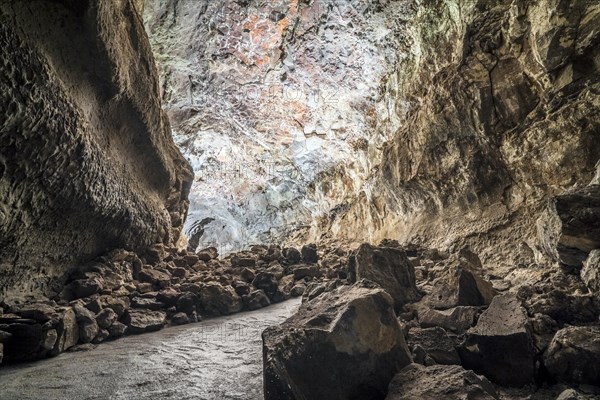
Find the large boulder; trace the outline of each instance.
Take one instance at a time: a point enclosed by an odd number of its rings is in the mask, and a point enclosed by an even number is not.
[[[434,365],[426,367],[418,364],[411,364],[403,369],[391,382],[386,400],[495,400],[500,399],[491,383],[484,377],[478,375],[459,366]]]
[[[263,333],[264,391],[266,400],[298,399],[317,400],[321,399],[332,400],[383,398],[392,377],[402,368],[412,361],[405,342],[402,330],[395,316],[391,296],[370,282],[360,282],[352,286],[343,286],[303,304],[298,313],[279,326],[267,328]]]
[[[416,285],[415,271],[403,250],[389,247],[376,247],[365,243],[360,246],[357,252],[355,260],[355,271],[357,280],[366,279],[370,280],[378,284],[391,295],[394,300],[395,307],[398,308],[410,302],[417,300],[419,296]]]
[[[416,328],[410,329],[408,336],[408,347],[412,350],[413,354],[418,355],[421,351],[423,356],[431,359],[433,363],[451,365],[453,364],[460,365],[461,361],[455,347],[455,342],[448,335],[445,330],[440,327],[435,327],[426,329]],[[424,363],[425,359],[417,361],[415,356],[415,362]]]
[[[80,305],[74,305],[73,308],[79,328],[79,341],[83,343],[90,343],[97,335],[99,331],[99,327],[94,314],[86,308]]]
[[[549,374],[555,378],[562,381],[578,383],[583,383],[596,385],[600,384],[600,327],[596,326],[588,327],[569,327],[559,330],[555,335],[544,355],[544,364]]]
[[[72,308],[66,308],[63,312],[59,319],[57,327],[57,339],[54,348],[51,350],[50,355],[56,355],[63,352],[77,344],[79,340],[79,326],[78,326],[75,313]]]
[[[243,303],[233,287],[229,286],[224,286],[215,282],[210,282],[203,284],[198,294],[199,302],[199,307],[203,315],[212,316],[227,315],[241,311],[243,307]]]
[[[166,318],[166,313],[161,311],[151,311],[143,309],[130,309],[126,312],[125,323],[127,326],[127,332],[134,334],[160,330],[164,327],[167,321]]]
[[[475,327],[467,331],[465,340],[458,350],[464,367],[484,375],[495,383],[508,386],[522,386],[533,382],[535,375],[535,354],[529,321],[525,310],[518,299],[512,295],[504,295],[495,297],[488,309],[484,311]]]
[[[434,280],[434,293],[431,298],[431,302],[434,307],[440,309],[446,309],[458,306],[482,306],[489,305],[494,297],[497,293],[490,282],[482,278],[478,273],[467,268],[472,266],[456,265],[451,265],[446,271]]]

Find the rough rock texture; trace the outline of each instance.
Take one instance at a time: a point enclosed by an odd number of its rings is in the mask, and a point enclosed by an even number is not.
[[[568,236],[570,221],[560,219],[562,204],[579,201],[581,190],[593,180],[598,184],[600,101],[600,4],[586,0],[499,0],[422,1],[411,18],[406,38],[411,51],[398,66],[397,73],[381,83],[381,92],[395,104],[402,127],[384,147],[382,160],[355,201],[336,210],[315,233],[360,239],[367,237],[372,241],[388,237],[402,241],[419,240],[437,248],[470,246],[486,264],[499,270],[542,260],[559,260],[555,247],[563,235],[563,222]],[[586,232],[598,232],[596,218]],[[581,212],[581,218],[594,216]],[[376,115],[375,120],[384,120],[384,116]]]
[[[535,375],[535,354],[527,315],[519,300],[512,295],[504,295],[495,297],[488,309],[481,315],[476,326],[468,331],[464,342],[458,350],[464,367],[484,375],[495,383],[507,386],[522,386],[533,382]]]
[[[34,292],[48,292],[53,278],[62,275],[68,268],[88,260],[112,247],[126,247],[141,251],[155,242],[172,243],[177,242],[187,208],[187,196],[192,178],[191,169],[173,142],[168,121],[161,110],[157,75],[151,51],[140,16],[131,1],[62,1],[0,2],[0,109],[2,113],[0,120],[0,296],[13,297]]]
[[[249,243],[266,242],[307,226],[315,218],[328,220],[330,211],[341,210],[360,190],[381,156],[380,146],[398,129],[399,113],[403,112],[403,104],[397,104],[392,93],[381,94],[384,80],[397,81],[395,66],[406,57],[409,38],[406,27],[414,8],[412,0],[395,2],[336,0],[299,1],[295,0],[251,1],[223,0],[175,1],[147,0],[145,11],[145,21],[161,74],[161,94],[172,122],[176,139],[195,169],[197,177],[190,196],[191,210],[186,227],[191,236],[200,236],[199,246],[216,245],[227,251]]]
[[[417,300],[419,296],[416,285],[415,278],[415,271],[403,250],[385,247],[375,247],[368,244],[363,244],[358,249],[355,257],[356,261],[355,272],[357,280],[366,279],[375,282],[390,294],[394,300],[395,306],[399,308],[408,303]]]
[[[589,253],[588,258],[584,262],[584,266],[581,271],[581,278],[586,284],[590,291],[595,292],[600,292],[600,249],[596,249]]]
[[[500,398],[496,392],[493,385],[484,377],[466,370],[459,366],[444,366],[440,365],[425,367],[418,364],[410,364],[394,377],[389,387],[389,393],[385,400],[492,400]]]
[[[363,281],[351,286],[342,287],[303,304],[298,313],[279,326],[266,329],[263,333],[264,390],[266,400],[294,399],[298,400],[383,399],[387,391],[387,387],[394,374],[412,361],[406,345],[402,331],[395,317],[392,297],[377,286]]]
[[[571,327],[565,328],[557,332],[544,355],[544,364],[550,375],[559,380],[563,381],[596,385],[600,384],[600,327]]]

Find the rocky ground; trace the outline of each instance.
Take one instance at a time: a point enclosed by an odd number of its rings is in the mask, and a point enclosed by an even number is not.
[[[341,284],[346,277],[347,253],[343,250],[318,253],[315,245],[302,246],[301,250],[276,246],[254,246],[248,251],[236,253],[219,260],[216,248],[210,248],[194,253],[166,248],[162,245],[157,245],[140,257],[135,253],[118,249],[69,274],[62,291],[51,299],[24,301],[10,304],[0,303],[0,345],[5,363],[32,360],[56,355],[67,350],[93,345],[129,334],[137,334],[158,330],[170,324],[176,325],[199,321],[203,318],[230,314],[246,310],[254,310],[303,294],[308,287],[313,295],[327,287]]]
[[[376,247],[365,243],[355,250],[333,245],[306,245],[300,249],[275,246],[254,246],[249,250],[220,258],[213,247],[195,253],[156,246],[144,255],[117,249],[69,275],[61,292],[51,299],[1,305],[0,336],[5,364],[54,356],[66,350],[84,349],[126,335],[154,331],[170,325],[192,323],[205,318],[261,308],[292,297],[303,296],[303,304],[298,314],[280,326],[268,329],[263,335],[265,350],[265,398],[278,399],[290,394],[280,388],[294,387],[297,393],[307,393],[314,398],[326,388],[333,388],[327,399],[347,398],[348,393],[363,393],[360,398],[428,398],[588,399],[600,397],[600,297],[597,290],[598,256],[593,251],[582,270],[542,268],[522,271],[530,279],[520,279],[520,284],[485,273],[477,255],[465,249],[452,254],[431,249],[399,245],[396,241],[386,240]],[[310,389],[302,384],[308,370],[314,375]]]

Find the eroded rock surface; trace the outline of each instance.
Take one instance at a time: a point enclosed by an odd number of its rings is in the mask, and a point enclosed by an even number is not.
[[[191,169],[173,142],[168,120],[161,110],[157,75],[152,54],[139,13],[131,1],[107,2],[40,1],[35,3],[18,1],[0,3],[0,108],[3,113],[0,125],[0,296],[15,298],[20,295],[52,292],[53,279],[113,247],[126,247],[140,251],[157,242],[174,243],[178,240],[187,208],[187,196],[192,179]]]
[[[412,362],[402,331],[395,317],[392,297],[372,283],[362,281],[357,284],[336,289],[303,304],[297,314],[278,327],[267,328],[263,334],[264,385],[265,399],[270,400],[293,399],[384,399],[390,380],[399,370]]]

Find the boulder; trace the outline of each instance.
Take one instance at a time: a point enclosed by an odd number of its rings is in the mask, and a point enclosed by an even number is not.
[[[227,315],[241,311],[243,307],[242,300],[231,286],[222,286],[221,284],[214,282],[208,282],[203,285],[199,293],[199,303],[202,313],[209,316]]]
[[[271,303],[269,299],[266,295],[263,290],[256,290],[251,293],[247,296],[244,297],[244,304],[248,310],[255,310],[269,306]]]
[[[310,264],[315,264],[317,263],[319,259],[317,251],[317,246],[314,244],[307,244],[309,245],[304,245],[301,249],[301,253],[303,262]]]
[[[591,251],[584,263],[581,272],[581,277],[584,282],[591,292],[600,292],[600,249]]]
[[[56,329],[47,329],[47,328],[43,330],[41,346],[44,350],[49,351],[53,349],[56,344],[56,342],[58,338],[58,334]]]
[[[297,297],[302,296],[305,290],[306,290],[306,286],[303,284],[295,284],[290,291],[290,296],[293,297]]]
[[[9,340],[5,343],[4,354],[4,361],[18,362],[36,359],[37,355],[40,350],[42,341],[42,326],[38,323],[29,324],[25,323],[14,323],[3,327],[3,330],[11,334],[12,335]]]
[[[28,304],[22,305],[14,308],[14,312],[18,314],[22,317],[27,319],[31,319],[39,322],[44,323],[48,321],[53,317],[56,312],[53,306],[42,303],[30,303]]]
[[[438,326],[458,334],[462,334],[473,326],[480,311],[480,307],[464,306],[460,306],[446,310],[439,310],[429,309],[419,312],[418,319],[420,325],[425,328],[435,327]]]
[[[153,298],[138,297],[134,297],[131,301],[131,307],[141,309],[146,309],[156,311],[166,308],[165,304]]]
[[[307,277],[314,278],[319,277],[321,274],[319,267],[316,265],[301,265],[292,269],[294,278],[295,280],[299,280]]]
[[[79,329],[79,341],[82,343],[89,343],[95,338],[99,331],[99,327],[96,320],[95,315],[91,311],[84,307],[80,305],[74,305],[73,309],[75,313]]]
[[[113,310],[109,308],[106,308],[102,310],[96,315],[96,321],[98,325],[101,329],[108,329],[117,319],[117,315]]]
[[[171,320],[173,324],[178,325],[188,324],[190,322],[189,318],[187,314],[183,312],[179,312],[175,314],[174,314]]]
[[[568,382],[596,385],[600,385],[600,327],[596,326],[590,326],[588,327],[568,327],[560,330],[556,333],[544,355],[544,364],[549,374],[557,380]]]
[[[57,331],[58,337],[55,345],[49,355],[56,355],[63,352],[77,344],[79,340],[79,327],[76,318],[75,313],[72,308],[67,308],[62,314],[59,319],[59,322],[57,326]]]
[[[251,269],[245,268],[240,272],[240,277],[246,282],[250,283],[255,279],[256,275]]]
[[[130,301],[129,297],[123,296],[119,297],[115,297],[108,295],[103,295],[92,301],[85,306],[94,313],[99,313],[102,309],[106,308],[110,308],[116,313],[118,318],[120,318],[130,306]]]
[[[394,314],[393,300],[389,294],[370,282],[360,282],[352,286],[341,287],[302,305],[297,313],[279,326],[267,328],[263,333],[264,391],[266,400],[296,399],[329,400],[383,398],[392,377],[403,367],[411,363],[411,358],[400,326]]]
[[[177,301],[176,306],[177,311],[185,313],[187,315],[192,315],[196,310],[196,306],[199,302],[199,299],[197,295],[188,292],[181,295]]]
[[[513,295],[508,294],[495,297],[488,309],[483,312],[476,325],[467,332],[465,340],[459,348],[459,354],[464,367],[484,375],[493,382],[506,386],[522,386],[533,382],[535,375],[535,352],[528,318],[525,310],[518,299]]]
[[[264,291],[270,298],[277,292],[278,286],[278,282],[274,274],[267,272],[259,272],[256,276],[252,283],[253,286]]]
[[[441,309],[446,309],[458,306],[482,306],[489,305],[494,297],[497,293],[490,282],[483,279],[476,273],[461,267],[451,266],[445,273],[435,279],[433,283],[434,285],[433,294],[431,297],[431,303],[434,308]]]
[[[127,330],[127,326],[119,321],[115,321],[108,329],[109,334],[111,338],[117,338],[121,337],[125,334]]]
[[[256,259],[249,257],[242,257],[235,256],[231,257],[231,263],[232,267],[237,268],[252,268],[256,266]]]
[[[180,293],[179,292],[172,288],[167,288],[158,292],[156,298],[159,302],[163,303],[166,307],[170,307],[175,306],[180,295]]]
[[[87,279],[82,279],[73,281],[69,286],[71,292],[75,298],[83,298],[88,297],[94,294],[100,293],[104,287],[104,283],[102,277],[92,277]]]
[[[411,328],[408,337],[408,344],[409,348],[414,350],[417,346],[424,350],[426,356],[430,357],[436,364],[454,365],[452,364],[460,365],[461,361],[455,347],[455,343],[447,334],[445,330],[439,327],[425,329],[417,328]]]
[[[125,313],[124,321],[127,326],[127,333],[138,334],[146,332],[155,331],[162,329],[166,323],[166,313],[159,311],[152,311],[141,309],[130,309]]]
[[[149,283],[156,286],[164,288],[169,286],[171,278],[171,276],[165,272],[149,268],[145,268],[140,271],[139,276],[139,281]]]
[[[356,280],[367,279],[378,284],[392,296],[396,309],[397,309],[408,303],[415,301],[420,297],[416,287],[414,267],[410,263],[404,251],[400,249],[387,247],[375,247],[368,244],[362,244],[357,251],[355,265]]]
[[[294,264],[301,262],[302,258],[302,253],[295,248],[291,247],[290,248],[286,248],[283,250],[283,254],[287,263],[291,265]]]
[[[395,376],[390,384],[386,400],[496,400],[500,398],[496,392],[493,385],[484,377],[455,365],[435,365],[426,367],[418,364],[411,364],[403,369]]]

